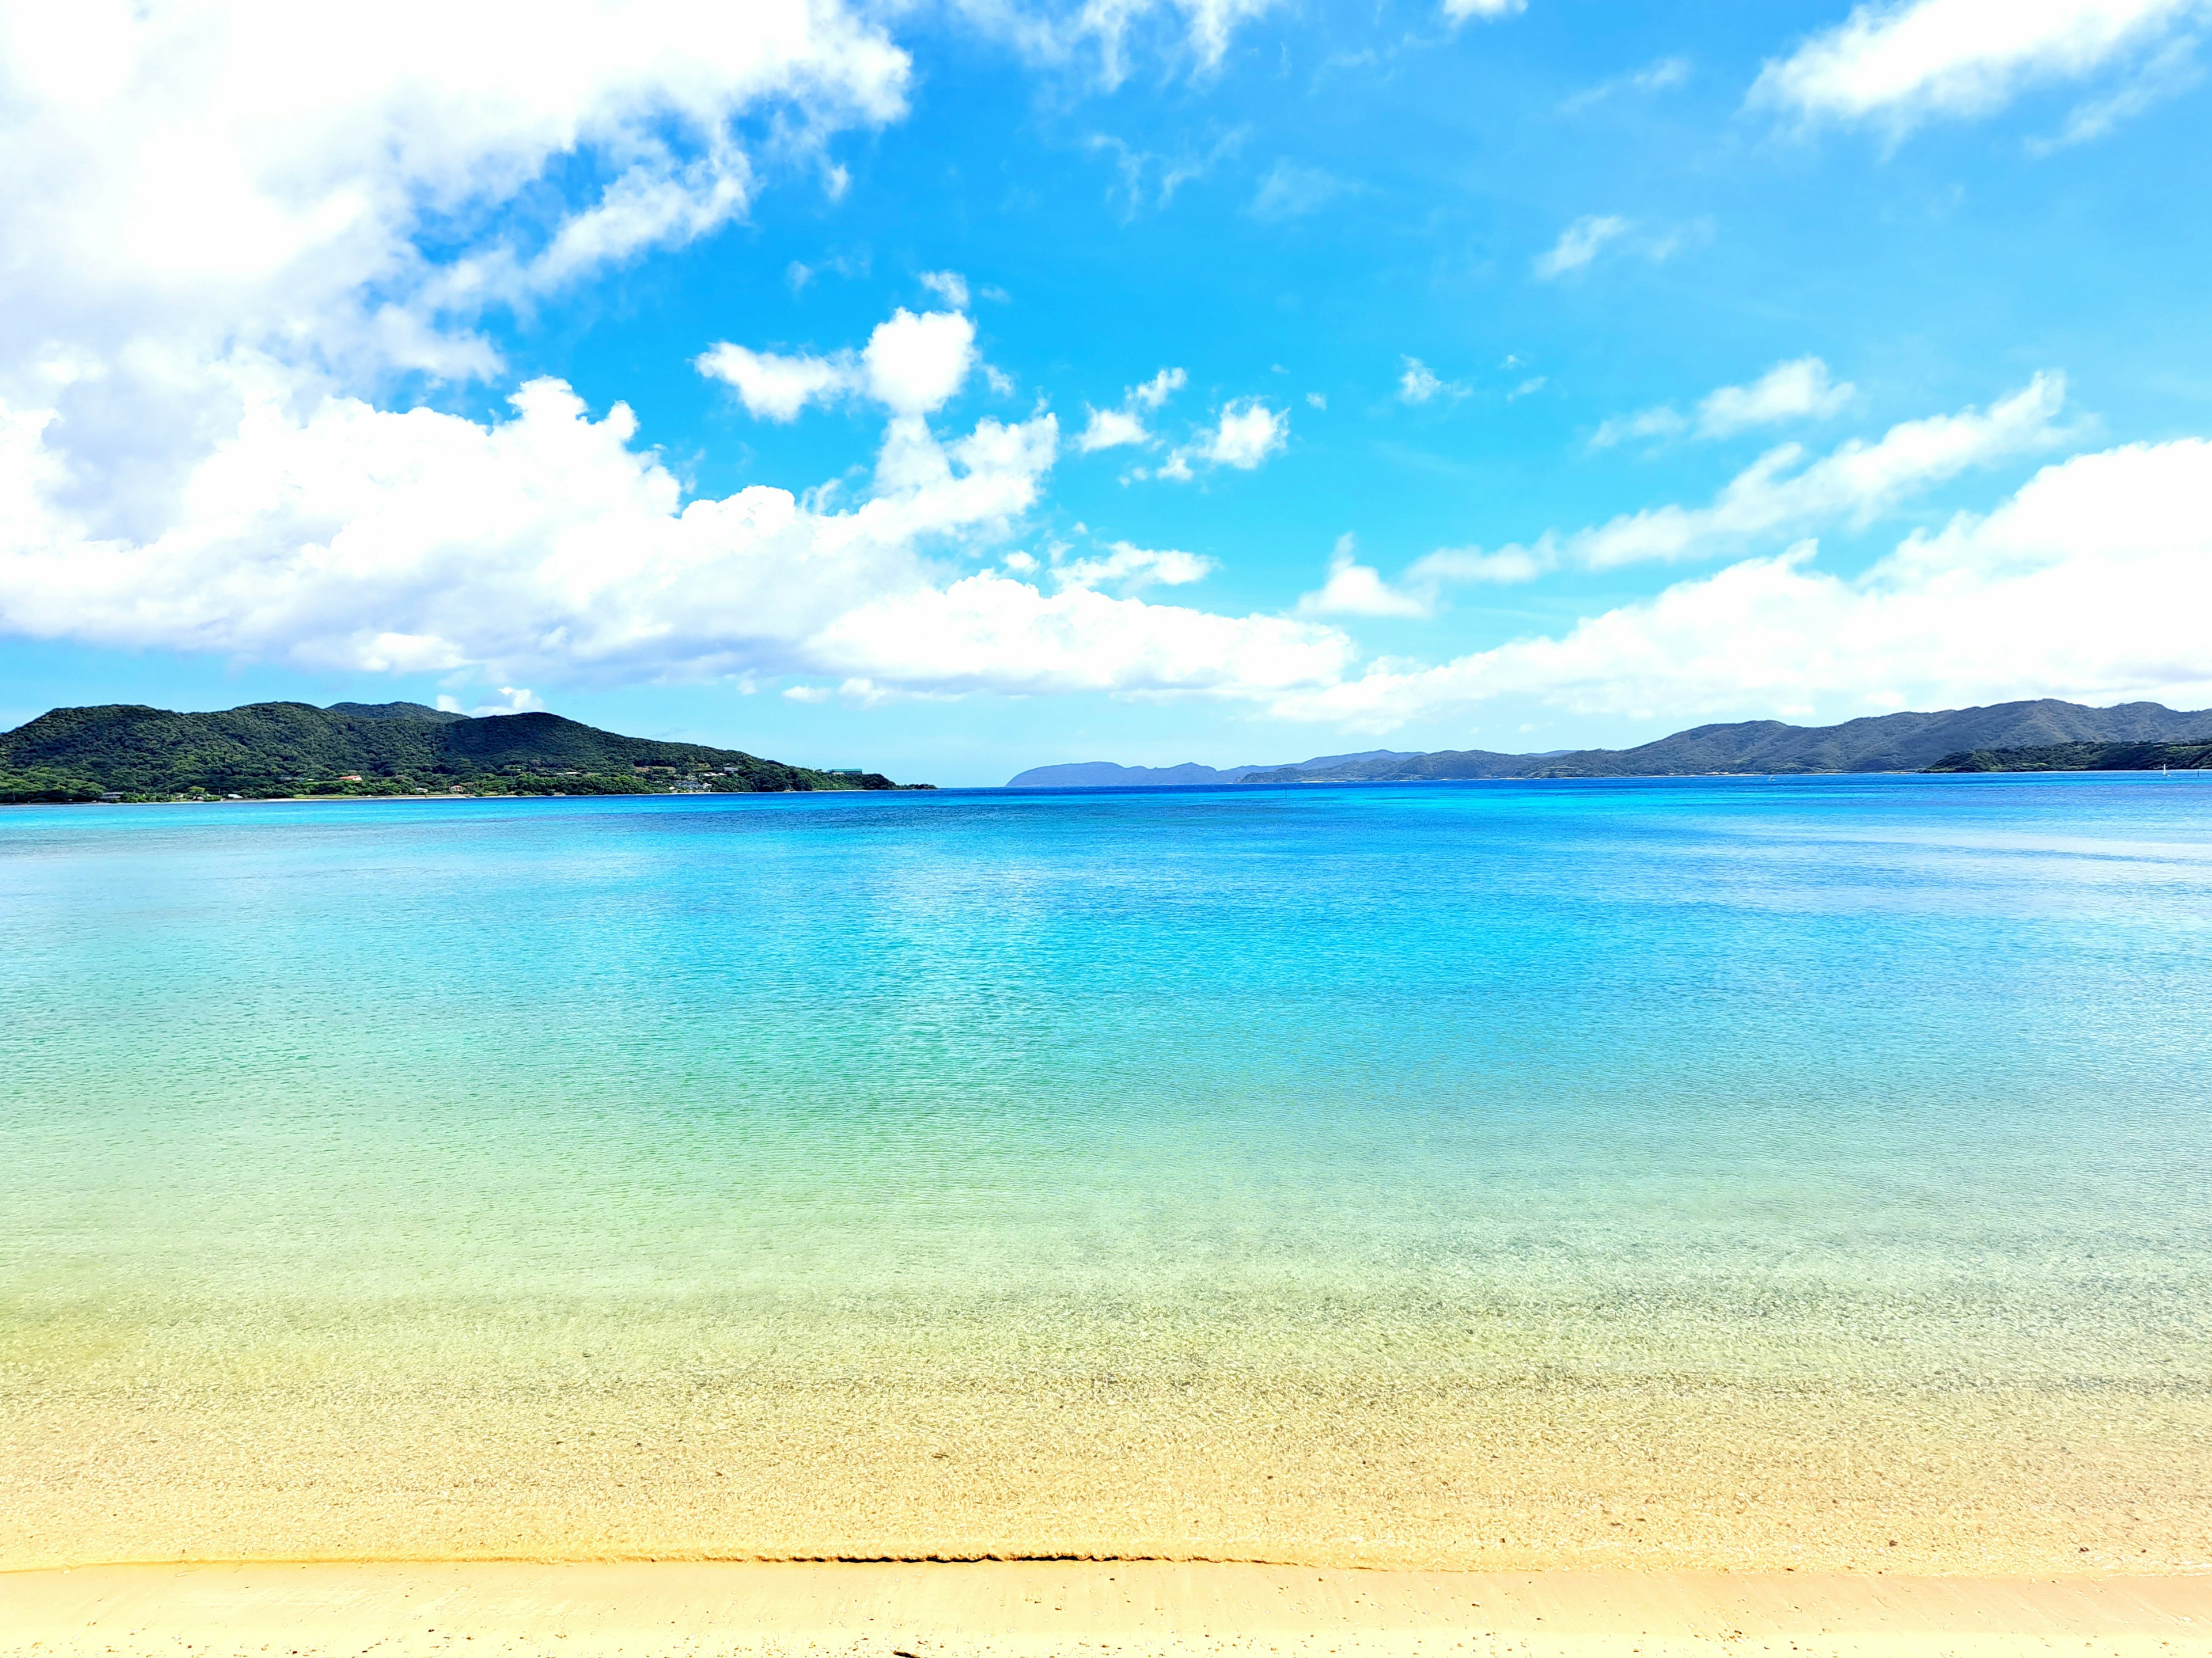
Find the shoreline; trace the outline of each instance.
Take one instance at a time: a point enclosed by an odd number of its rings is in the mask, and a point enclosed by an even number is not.
[[[1446,1650],[1584,1655],[1784,1652],[1855,1658],[1912,1652],[1987,1655],[2056,1649],[2096,1654],[2212,1653],[2212,1575],[2012,1578],[1679,1571],[1456,1572],[1124,1559],[1082,1562],[477,1562],[129,1564],[0,1573],[0,1640],[54,1658],[91,1653],[282,1651],[291,1654],[547,1651],[602,1654],[815,1651],[902,1658],[1062,1652],[1072,1647],[1164,1654],[1259,1651],[1406,1655]]]

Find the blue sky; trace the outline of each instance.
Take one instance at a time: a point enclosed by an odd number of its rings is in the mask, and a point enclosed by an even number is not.
[[[1059,760],[1255,762],[1352,749],[1626,744],[1716,718],[1817,720],[2036,695],[2212,703],[2203,617],[2212,576],[2212,241],[2198,40],[2212,10],[2176,0],[1905,0],[1897,5],[1331,7],[1222,0],[1030,9],[975,5],[556,6],[522,33],[500,9],[413,3],[301,18],[256,3],[6,10],[7,246],[21,253],[0,296],[0,723],[70,702],[417,698],[466,708],[548,707],[601,725],[958,784]]]

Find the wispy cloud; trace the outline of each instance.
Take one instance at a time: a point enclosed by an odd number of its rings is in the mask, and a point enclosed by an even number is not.
[[[1604,248],[1626,234],[1630,228],[1628,220],[1618,215],[1585,216],[1568,226],[1551,248],[1537,257],[1533,263],[1534,272],[1540,279],[1551,280],[1588,267]]]
[[[969,307],[970,301],[969,283],[960,273],[950,270],[921,272],[918,280],[921,286],[955,310],[964,311]]]
[[[1754,427],[1777,424],[1794,420],[1826,418],[1843,411],[1857,394],[1851,383],[1834,381],[1826,363],[1819,356],[1809,355],[1779,363],[1750,385],[1718,387],[1698,403],[1693,416],[1685,416],[1671,405],[1660,405],[1604,421],[1590,440],[1592,448],[1605,448],[1629,440],[1668,438],[1687,433],[1704,440],[1726,437]]]
[[[1465,549],[1424,573],[1445,580],[1523,580],[1562,566],[1605,569],[1644,562],[1674,562],[1728,556],[1765,538],[1797,534],[1830,524],[1864,525],[1928,489],[1974,467],[2047,448],[2064,435],[2056,423],[2065,398],[2063,376],[2039,374],[2026,386],[1988,406],[1898,423],[1873,442],[1853,438],[1816,459],[1795,442],[1771,448],[1740,472],[1705,506],[1667,505],[1617,516],[1606,523],[1566,533],[1548,531],[1530,544],[1497,550]]]
[[[1401,402],[1412,405],[1426,404],[1440,398],[1454,401],[1468,397],[1470,389],[1463,384],[1443,380],[1418,357],[1407,355],[1401,359],[1402,367],[1396,396]]]
[[[1496,21],[1518,15],[1525,9],[1527,0],[1443,0],[1442,12],[1447,21],[1455,26],[1471,20]]]
[[[1254,216],[1266,222],[1280,222],[1314,214],[1354,187],[1347,182],[1323,170],[1279,159],[1264,176],[1249,210]]]
[[[2165,38],[2205,9],[2202,0],[1911,0],[1905,4],[1857,6],[1844,22],[1814,35],[1786,58],[1767,63],[1749,92],[1748,104],[1805,118],[1877,122],[1899,135],[1929,119],[1972,118],[1996,111],[2033,84],[2081,79],[2120,64]]]
[[[1577,114],[1618,94],[1636,92],[1656,92],[1685,84],[1691,76],[1691,64],[1686,57],[1669,57],[1592,86],[1565,98],[1559,106],[1562,113]]]

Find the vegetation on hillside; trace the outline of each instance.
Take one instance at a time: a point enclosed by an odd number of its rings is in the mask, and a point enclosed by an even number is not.
[[[878,774],[841,774],[792,766],[735,750],[623,736],[544,713],[467,718],[413,704],[342,705],[328,709],[279,701],[208,714],[184,714],[133,705],[57,709],[0,737],[0,802],[447,794],[619,794],[884,789],[899,786]]]
[[[1971,750],[1951,755],[1925,768],[1933,773],[2192,769],[2212,769],[2212,741],[2192,743],[2079,743]]]

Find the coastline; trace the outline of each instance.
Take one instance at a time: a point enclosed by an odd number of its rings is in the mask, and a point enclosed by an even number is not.
[[[115,1652],[378,1654],[812,1652],[915,1658],[1065,1652],[1413,1654],[1510,1652],[1569,1657],[1763,1652],[1869,1658],[1906,1653],[1990,1655],[2053,1650],[2102,1655],[2212,1653],[2212,1576],[2002,1578],[1690,1572],[1395,1572],[1250,1564],[1056,1560],[974,1564],[889,1562],[462,1563],[120,1565],[0,1575],[0,1642],[51,1658]]]

